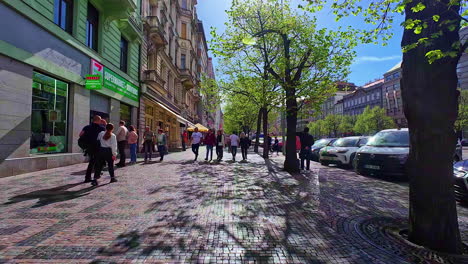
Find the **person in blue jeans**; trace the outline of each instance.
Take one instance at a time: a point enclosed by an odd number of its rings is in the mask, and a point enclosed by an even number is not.
[[[127,140],[130,147],[130,155],[131,161],[130,159],[130,164],[136,164],[137,160],[137,151],[138,139],[138,135],[134,126],[132,125],[130,126],[129,127],[129,132],[127,136]]]

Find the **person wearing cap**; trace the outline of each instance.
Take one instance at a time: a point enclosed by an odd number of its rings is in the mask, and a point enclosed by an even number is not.
[[[160,157],[160,161],[163,161],[165,152],[166,152],[167,146],[167,137],[165,133],[163,133],[163,129],[158,129],[158,133],[156,137],[156,143]]]

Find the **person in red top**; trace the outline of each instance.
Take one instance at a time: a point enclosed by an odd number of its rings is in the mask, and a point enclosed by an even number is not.
[[[213,129],[209,129],[208,133],[205,138],[204,141],[207,150],[206,154],[206,158],[205,161],[208,161],[208,157],[210,152],[211,152],[210,161],[212,160],[213,156],[213,148],[216,143],[216,138]]]
[[[182,143],[183,151],[186,151],[186,145],[188,142],[188,134],[187,130],[183,130],[185,131],[182,134]]]

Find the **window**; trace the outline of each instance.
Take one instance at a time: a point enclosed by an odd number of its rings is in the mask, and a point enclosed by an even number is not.
[[[132,125],[131,114],[131,106],[128,105],[123,103],[120,103],[120,120],[124,120],[127,127],[131,125]]]
[[[72,0],[55,0],[54,3],[54,23],[56,24],[64,30],[71,34],[72,32],[73,10],[73,4]]]
[[[186,69],[186,56],[185,54],[181,54],[181,69]]]
[[[92,49],[96,51],[97,51],[98,47],[98,33],[99,17],[99,13],[98,11],[92,4],[88,3],[87,19],[86,24],[86,45]]]
[[[181,34],[183,39],[187,39],[187,25],[186,23],[182,23],[182,34]]]
[[[120,70],[124,71],[122,72],[127,72],[128,67],[128,42],[125,38],[121,37],[120,46]]]
[[[184,9],[188,9],[187,2],[187,0],[182,0],[182,8]]]
[[[35,72],[33,72],[32,97],[31,128],[30,154],[43,154],[65,152],[67,151],[67,132],[68,88],[68,84],[54,78]]]

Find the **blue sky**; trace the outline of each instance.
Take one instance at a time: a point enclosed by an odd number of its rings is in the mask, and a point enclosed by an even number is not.
[[[389,41],[387,46],[369,44],[365,45],[361,45],[356,48],[357,55],[356,60],[351,67],[351,73],[348,81],[353,82],[357,85],[362,85],[375,79],[383,77],[383,74],[400,61],[402,56],[400,44],[402,35],[402,29],[399,25],[402,20],[401,15],[395,19],[393,31],[395,36]],[[215,27],[219,34],[223,32],[225,27],[224,23],[228,20],[225,11],[230,8],[231,0],[198,0],[197,10],[199,18],[203,21],[207,39],[211,39],[210,31],[211,27]],[[360,17],[352,17],[338,23],[334,21],[334,16],[327,10],[323,10],[317,17],[319,26],[332,28],[338,25],[347,25],[351,24],[356,28],[368,28],[369,26],[364,23]],[[295,6],[302,2],[301,0],[292,0],[292,4]],[[216,57],[214,58],[215,68],[217,65]]]

